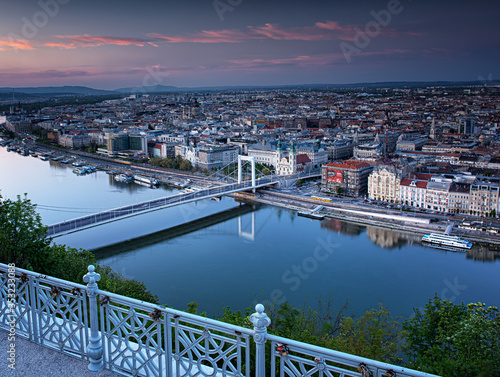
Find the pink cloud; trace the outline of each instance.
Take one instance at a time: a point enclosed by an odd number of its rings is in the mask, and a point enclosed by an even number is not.
[[[33,46],[29,41],[25,40],[14,40],[10,39],[12,40],[0,40],[0,51],[3,51],[11,49],[16,50],[14,49],[23,50],[31,50],[35,48]]]
[[[58,41],[44,42],[43,46],[52,48],[71,49],[82,47],[93,47],[105,45],[134,46],[142,47],[146,45],[157,47],[159,42],[174,43],[239,43],[250,40],[281,40],[312,41],[341,40],[352,41],[357,31],[355,25],[341,25],[336,21],[328,20],[324,22],[316,22],[315,25],[290,28],[283,28],[276,24],[268,23],[262,26],[248,26],[242,30],[237,29],[207,30],[185,35],[165,35],[157,33],[151,33],[147,34],[148,39],[114,37],[90,35],[57,35]],[[396,35],[396,30],[382,28],[380,33],[386,35]],[[357,26],[362,30],[363,26]]]
[[[147,40],[136,38],[109,37],[107,36],[95,36],[86,34],[84,35],[57,35],[56,37],[61,39],[65,42],[46,42],[42,45],[46,47],[50,47],[66,49],[71,49],[79,47],[95,47],[105,45],[109,45],[130,46],[130,45],[142,47],[147,44],[157,46],[152,42]]]
[[[256,70],[260,71],[265,70],[270,70],[276,68],[283,68],[284,66],[303,67],[317,67],[333,65],[339,63],[341,64],[346,63],[345,57],[343,53],[329,53],[331,54],[313,55],[304,55],[286,58],[268,59],[263,59],[259,58],[253,59],[240,59],[228,60],[225,66],[219,67],[223,70],[231,71],[240,70]],[[387,49],[380,51],[374,51],[362,52],[356,55],[360,57],[367,56],[395,56],[419,53],[414,51],[401,49]]]
[[[263,26],[249,26],[244,30],[204,30],[198,33],[181,36],[169,36],[156,33],[151,33],[147,34],[148,37],[172,43],[239,43],[247,40],[258,39],[285,40],[317,41],[321,40],[344,39],[339,37],[343,34],[353,32],[353,26],[340,26],[336,21],[326,21],[325,23],[319,22],[312,26],[299,27],[293,28],[281,28],[279,25],[268,23]]]
[[[281,40],[302,40],[306,41],[321,40],[331,39],[330,35],[324,33],[324,31],[320,30],[316,27],[307,27],[288,29],[282,29],[275,25],[268,23],[264,26],[258,27],[248,27],[252,32],[258,36],[262,36],[266,37],[270,39]]]
[[[204,30],[198,33],[186,36],[167,36],[156,33],[151,33],[147,34],[148,37],[153,38],[171,43],[237,43],[249,39],[248,34],[244,32],[236,30],[230,30],[208,31]]]
[[[57,70],[47,70],[39,72],[34,72],[28,75],[33,76],[37,78],[60,78],[73,77],[92,76],[102,74],[102,71],[80,70],[76,69],[62,70]]]
[[[315,25],[319,28],[329,30],[349,31],[353,28],[349,26],[345,27],[340,26],[338,22],[336,21],[331,21],[329,20],[325,22],[316,22]]]
[[[53,42],[45,42],[43,45],[43,46],[53,48],[69,49],[73,49],[77,47],[76,44],[71,43]]]
[[[305,67],[313,67],[330,65],[344,59],[343,54],[337,53],[330,53],[332,54],[317,55],[313,56],[309,55],[304,55],[286,58],[264,59],[259,58],[255,59],[240,59],[228,60],[226,66],[222,67],[223,70],[261,70],[277,68],[283,68],[284,66]]]

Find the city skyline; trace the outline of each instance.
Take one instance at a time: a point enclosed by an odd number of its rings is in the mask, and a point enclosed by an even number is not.
[[[165,2],[159,4],[148,0],[140,2],[111,0],[107,2],[67,0],[30,0],[21,2],[10,0],[3,2],[3,22],[0,26],[0,87],[80,85],[101,89],[115,89],[120,87],[161,85],[177,87],[326,84],[397,81],[489,81],[498,78],[499,42],[495,37],[500,29],[494,18],[500,6],[483,1],[443,1],[436,5],[408,0],[340,2],[312,1],[258,1],[232,0]]]

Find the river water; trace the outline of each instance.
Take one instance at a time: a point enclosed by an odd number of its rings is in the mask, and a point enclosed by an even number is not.
[[[350,312],[359,315],[382,302],[394,315],[411,316],[414,307],[421,307],[435,295],[456,302],[483,302],[489,305],[500,306],[500,264],[493,254],[475,245],[471,252],[450,252],[422,246],[417,235],[397,232],[335,220],[318,221],[296,216],[296,212],[269,206],[245,204],[241,205],[230,198],[224,198],[219,202],[207,200],[144,214],[57,238],[55,242],[93,250],[100,260],[124,276],[142,281],[165,305],[184,310],[189,302],[197,302],[201,311],[214,315],[221,313],[224,305],[236,309],[243,309],[273,298],[280,302],[287,300],[297,306],[307,302],[314,306],[318,297],[334,296],[338,308],[348,299]],[[71,166],[18,155],[0,147],[0,187],[2,196],[12,199],[25,193],[36,205],[46,225],[124,205],[175,194],[177,190],[164,187],[153,189],[135,184],[118,183],[102,171],[84,176],[74,175]]]

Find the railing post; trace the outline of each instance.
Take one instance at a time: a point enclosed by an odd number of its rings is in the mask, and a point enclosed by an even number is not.
[[[87,286],[87,295],[89,298],[90,326],[91,331],[88,348],[88,352],[90,363],[88,366],[89,370],[94,371],[99,371],[103,365],[103,354],[102,339],[98,329],[98,318],[97,299],[96,301],[98,287],[97,282],[101,278],[100,274],[94,272],[96,268],[92,265],[88,265],[88,273],[83,278],[84,282],[88,283]]]
[[[256,312],[250,316],[250,320],[254,326],[254,332],[253,337],[256,344],[256,377],[265,377],[266,373],[265,372],[266,368],[265,361],[265,347],[267,332],[267,327],[271,324],[271,320],[264,311],[265,307],[261,304],[257,304],[255,307]]]

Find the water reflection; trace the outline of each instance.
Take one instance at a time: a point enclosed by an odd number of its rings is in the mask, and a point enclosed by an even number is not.
[[[176,226],[150,234],[122,242],[92,250],[98,258],[108,258],[115,255],[130,252],[150,246],[162,243],[168,240],[175,238],[201,230],[206,229],[238,217],[238,229],[233,230],[242,238],[255,240],[255,211],[261,207],[257,205],[245,204],[227,210]],[[252,213],[250,231],[242,219],[243,215]]]
[[[379,228],[368,226],[367,229],[367,235],[370,240],[377,245],[383,248],[390,249],[396,248],[400,248],[406,245],[413,245],[414,242],[419,242],[421,237],[414,234],[406,233],[401,233],[387,229]]]
[[[243,224],[243,219],[241,215],[238,218],[238,233],[240,237],[245,238],[251,241],[255,241],[255,212],[252,212],[251,217],[251,221],[250,230],[249,232]]]
[[[49,160],[49,165],[51,169],[58,170],[65,170],[68,166],[57,161]]]
[[[471,249],[466,251],[466,258],[476,261],[489,262],[494,262],[498,259],[500,260],[500,249],[492,249],[487,246],[477,245]]]
[[[321,228],[327,229],[335,232],[350,235],[356,236],[361,234],[366,227],[360,225],[336,219],[326,219],[321,222]]]

